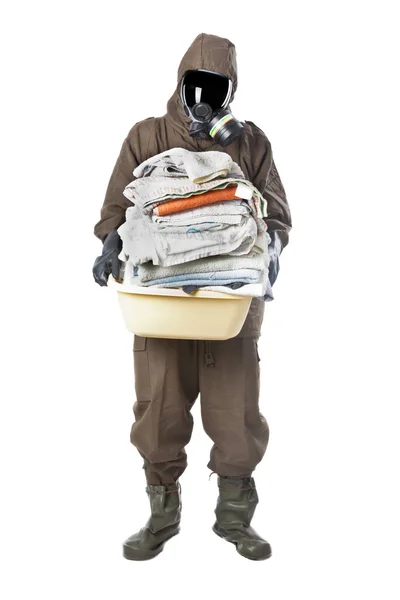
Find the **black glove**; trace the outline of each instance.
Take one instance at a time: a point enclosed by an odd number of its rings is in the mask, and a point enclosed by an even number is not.
[[[95,281],[101,286],[107,286],[108,282],[108,276],[111,274],[117,281],[121,282],[120,274],[120,270],[122,263],[118,257],[122,249],[122,241],[117,231],[111,231],[104,240],[102,255],[97,257],[92,270]]]
[[[270,260],[269,265],[268,277],[272,288],[277,278],[279,271],[280,267],[279,262],[279,257],[282,250],[282,245],[281,240],[277,231],[272,231],[269,233],[271,240],[268,247],[269,259]]]

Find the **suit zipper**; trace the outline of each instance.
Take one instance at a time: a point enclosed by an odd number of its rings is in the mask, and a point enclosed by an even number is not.
[[[205,342],[204,350],[205,348],[205,353],[204,358],[206,367],[214,367],[215,365],[215,361],[213,356],[211,352],[211,342],[207,340]]]

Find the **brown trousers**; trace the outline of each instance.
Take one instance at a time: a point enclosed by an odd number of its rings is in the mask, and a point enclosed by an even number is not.
[[[269,428],[266,420],[259,410],[260,371],[257,338],[234,338],[222,341],[182,340],[148,338],[135,335],[133,348],[136,398],[133,408],[135,419],[131,431],[131,442],[138,450],[144,460],[143,466],[148,484],[163,485],[175,482],[181,475],[188,464],[185,448],[191,437],[193,426],[192,407],[199,394],[201,399],[201,415],[204,429],[213,442],[208,467],[218,475],[227,476],[249,476],[264,456],[269,438]]]

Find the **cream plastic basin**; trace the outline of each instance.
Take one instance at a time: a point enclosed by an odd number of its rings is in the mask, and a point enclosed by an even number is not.
[[[236,336],[241,329],[248,313],[252,297],[247,297],[204,290],[199,290],[189,295],[179,289],[147,287],[117,283],[110,274],[108,282],[108,286],[116,290],[119,303],[126,326],[128,330],[138,335],[146,337],[178,339],[186,339],[225,340]]]

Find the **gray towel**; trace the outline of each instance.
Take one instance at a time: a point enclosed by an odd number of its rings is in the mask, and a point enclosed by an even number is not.
[[[165,267],[154,265],[150,262],[143,263],[139,266],[138,275],[141,282],[145,282],[168,277],[194,273],[205,273],[213,271],[232,271],[250,268],[262,271],[265,267],[265,258],[264,253],[268,245],[268,234],[258,235],[255,248],[248,254],[239,256],[226,255],[212,256],[174,265],[169,267]]]

